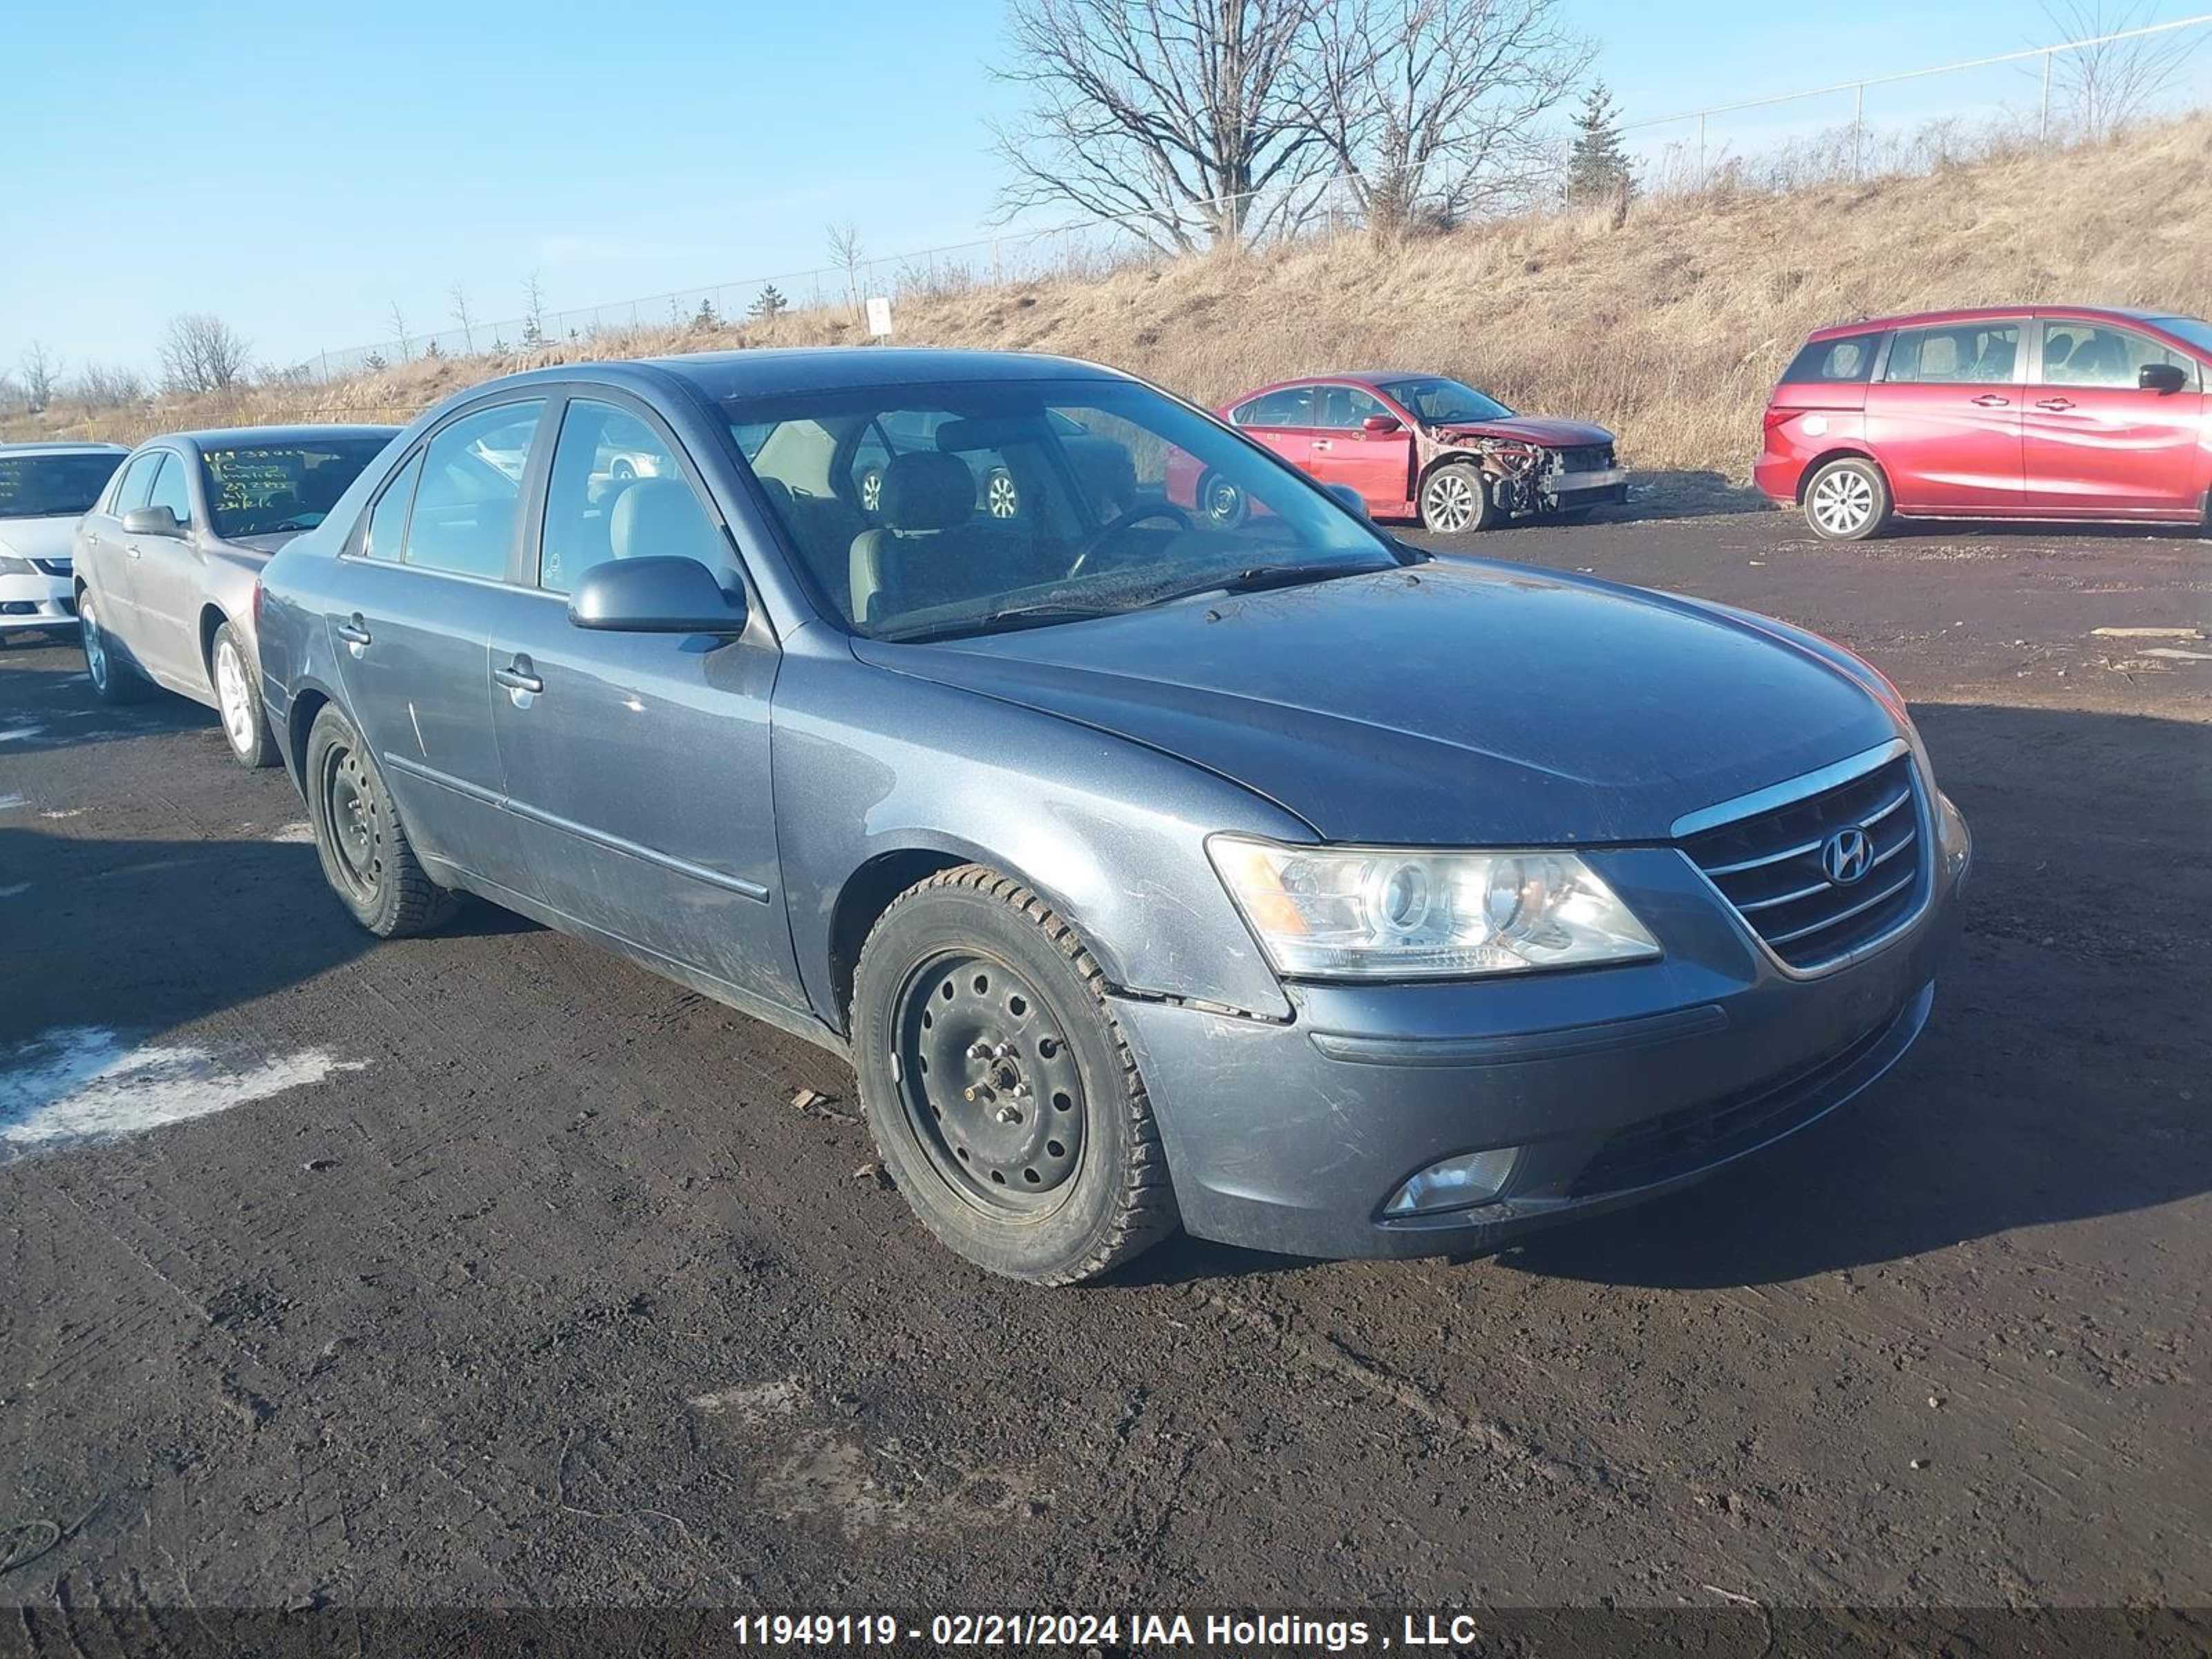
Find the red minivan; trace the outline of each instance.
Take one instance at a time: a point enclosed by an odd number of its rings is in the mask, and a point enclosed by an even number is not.
[[[1755,484],[1778,505],[1802,507],[1816,536],[1856,540],[1876,533],[1890,517],[2158,521],[2204,526],[2212,485],[2212,418],[2207,415],[2206,376],[2212,365],[2212,325],[2193,317],[2087,307],[2019,307],[1932,313],[1832,326],[1814,332],[1788,368],[1768,402]]]

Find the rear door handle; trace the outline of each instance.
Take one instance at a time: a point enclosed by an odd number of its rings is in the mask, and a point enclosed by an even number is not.
[[[508,666],[493,668],[492,676],[495,682],[509,690],[535,694],[544,690],[543,680],[532,672],[533,665],[527,656],[518,655]]]
[[[2047,410],[2062,411],[2076,407],[2073,400],[2062,397],[2038,400],[2036,406]]]
[[[337,624],[334,630],[339,639],[352,646],[365,647],[372,642],[372,635],[357,612],[349,621]]]
[[[1986,407],[2001,407],[2010,406],[2010,398],[1993,394],[1984,394],[1972,400],[1978,405]]]
[[[1312,441],[1311,448],[1316,451],[1329,451],[1332,447],[1332,441],[1325,439],[1319,439]]]

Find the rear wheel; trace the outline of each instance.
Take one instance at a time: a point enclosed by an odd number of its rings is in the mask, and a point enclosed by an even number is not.
[[[1146,1088],[1103,994],[1103,975],[1073,930],[1025,887],[987,868],[970,865],[940,873],[900,895],[871,931],[854,978],[854,1054],[872,1133],[887,1169],[923,1224],[952,1249],[991,1272],[1030,1282],[1059,1285],[1105,1273],[1171,1232],[1179,1220]]]
[[[277,759],[274,740],[267,724],[254,672],[246,652],[232,625],[226,622],[217,629],[210,654],[210,671],[225,735],[235,758],[246,768],[256,769],[275,764]]]
[[[1877,533],[1887,523],[1893,507],[1888,487],[1879,468],[1863,458],[1846,457],[1822,467],[1807,484],[1803,507],[1808,526],[1820,538],[1838,541],[1863,539]]]
[[[416,859],[383,780],[358,732],[334,704],[319,712],[309,734],[304,772],[312,826],[325,878],[362,926],[380,938],[399,937],[426,931],[452,915],[455,896],[431,881]]]
[[[146,684],[122,659],[121,653],[103,626],[100,612],[103,605],[88,588],[79,592],[77,605],[79,637],[85,655],[88,678],[99,701],[112,705],[137,701],[144,693]]]
[[[1498,515],[1488,480],[1480,467],[1469,461],[1452,461],[1437,467],[1423,480],[1418,505],[1424,528],[1440,533],[1455,533],[1489,529]]]

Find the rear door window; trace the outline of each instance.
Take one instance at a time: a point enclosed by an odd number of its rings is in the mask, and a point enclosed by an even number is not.
[[[1312,426],[1316,419],[1316,389],[1310,386],[1282,388],[1263,395],[1243,406],[1238,422],[1240,425],[1267,428]]]
[[[1876,332],[1808,342],[1795,357],[1781,378],[1784,384],[1840,384],[1863,383],[1870,380],[1882,334]]]
[[[2014,379],[2021,332],[2019,323],[2002,322],[1901,330],[1893,344],[1884,377],[1887,383],[1990,385],[2010,384]]]
[[[544,407],[543,400],[495,405],[463,416],[436,434],[427,447],[407,531],[404,558],[410,566],[490,580],[505,579],[520,510],[525,465]]]
[[[397,562],[402,556],[408,515],[422,465],[422,454],[418,452],[385,487],[370,514],[363,551],[368,556]]]

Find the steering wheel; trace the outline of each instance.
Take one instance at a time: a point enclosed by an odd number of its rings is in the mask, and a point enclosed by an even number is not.
[[[1135,505],[1117,515],[1089,536],[1064,574],[1069,580],[1081,573],[1092,552],[1120,532],[1135,524],[1152,518],[1172,518],[1184,531],[1193,528],[1191,518],[1185,510],[1169,502],[1163,501]]]

